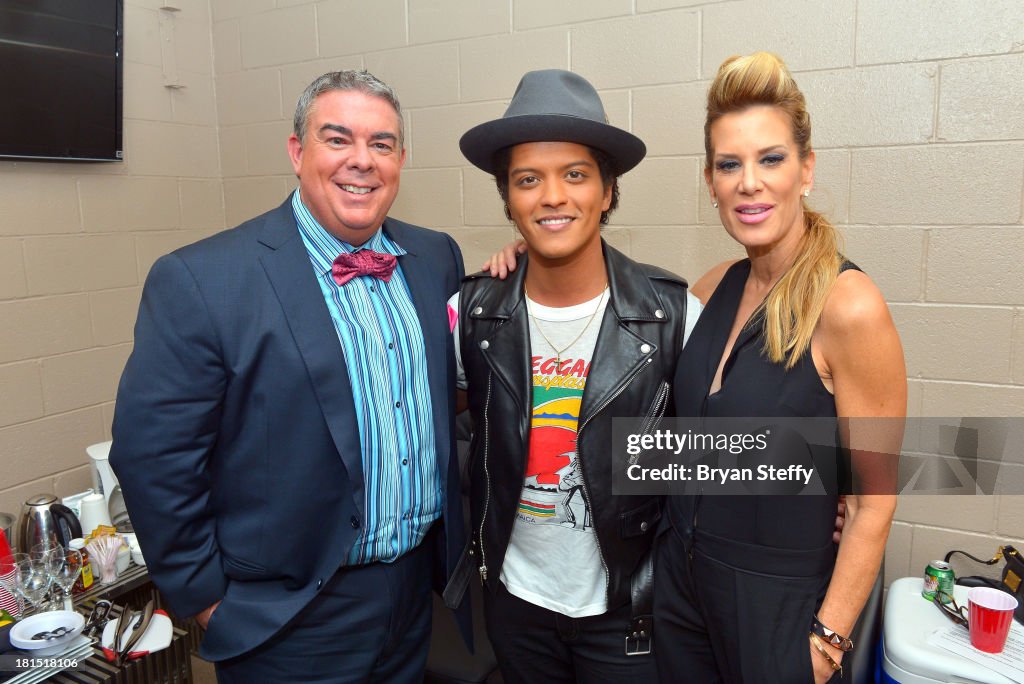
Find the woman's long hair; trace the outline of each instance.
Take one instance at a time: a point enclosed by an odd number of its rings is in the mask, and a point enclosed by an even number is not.
[[[843,259],[840,253],[840,235],[823,215],[810,209],[801,198],[805,230],[794,261],[751,317],[752,321],[764,314],[765,352],[770,360],[791,369],[807,349],[828,295],[838,276]],[[771,52],[757,52],[747,56],[732,56],[721,65],[708,93],[705,133],[706,166],[712,170],[711,126],[723,115],[741,111],[753,106],[767,105],[777,107],[788,117],[801,161],[810,153],[811,125],[804,98],[783,61]]]

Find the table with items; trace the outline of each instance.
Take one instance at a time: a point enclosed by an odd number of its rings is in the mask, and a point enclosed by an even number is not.
[[[62,684],[144,682],[158,684],[186,684],[192,681],[190,633],[172,624],[162,607],[162,599],[150,580],[145,567],[131,564],[111,585],[98,583],[74,597],[74,609],[81,615],[90,615],[97,603],[108,602],[112,604],[107,617],[110,621],[100,634],[106,633],[106,639],[81,635],[75,637],[58,652],[36,657],[32,653],[8,652],[0,658],[0,681],[4,684],[30,684],[44,681]],[[123,610],[142,611],[133,620],[124,622],[124,634],[129,634],[134,626],[150,625],[137,636],[136,645],[130,649],[135,656],[125,660],[120,665],[107,659],[115,653],[104,654],[103,643],[109,644]],[[160,630],[170,630],[170,644],[159,650],[149,650],[167,644],[165,633],[161,639]],[[122,645],[129,639],[125,635]],[[46,616],[45,612],[34,616]]]

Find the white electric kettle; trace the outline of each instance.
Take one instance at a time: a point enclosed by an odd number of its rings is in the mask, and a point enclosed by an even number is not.
[[[107,441],[88,446],[86,451],[92,465],[92,478],[95,491],[104,495],[110,519],[116,524],[127,519],[127,512],[116,475],[111,468],[108,459],[112,441]]]

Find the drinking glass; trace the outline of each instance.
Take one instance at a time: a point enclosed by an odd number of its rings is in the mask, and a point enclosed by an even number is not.
[[[29,607],[35,609],[41,604],[52,584],[52,577],[48,572],[45,564],[42,560],[29,557],[16,560],[15,564],[16,572],[15,577],[16,589],[28,603]]]
[[[54,584],[63,592],[63,609],[72,611],[71,591],[84,566],[82,557],[79,551],[72,549],[65,549],[63,553],[63,563],[53,575]]]
[[[55,583],[57,574],[65,564],[65,551],[63,546],[44,543],[40,543],[33,546],[30,550],[29,557],[42,563],[44,568],[52,583]],[[60,610],[63,606],[63,601],[58,597],[51,596],[49,601],[45,602],[41,607],[42,610]]]

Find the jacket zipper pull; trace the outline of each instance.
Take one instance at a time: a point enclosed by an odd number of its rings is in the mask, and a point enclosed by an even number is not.
[[[481,585],[483,585],[487,579],[488,570],[486,565],[479,566],[479,570]]]

